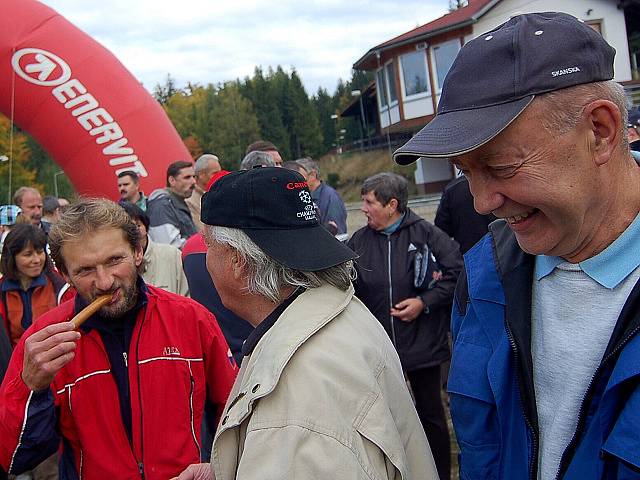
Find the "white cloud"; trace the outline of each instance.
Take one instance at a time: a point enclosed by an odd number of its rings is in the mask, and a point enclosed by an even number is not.
[[[352,64],[372,47],[444,14],[449,3],[445,0],[368,1],[320,0],[302,2],[295,0],[270,1],[260,0],[215,1],[209,0],[182,0],[175,2],[158,2],[154,0],[106,0],[89,4],[75,0],[45,0],[44,2],[106,47],[150,90],[158,83],[163,83],[169,72],[180,87],[187,83],[214,84],[253,75],[254,66],[296,68],[310,94],[322,86],[333,92],[339,78],[349,79]]]

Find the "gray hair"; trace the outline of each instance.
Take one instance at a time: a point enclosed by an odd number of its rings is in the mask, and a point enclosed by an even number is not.
[[[255,166],[260,165],[264,167],[275,167],[276,165],[274,160],[272,156],[268,153],[260,151],[252,151],[245,156],[241,162],[240,166],[240,170],[250,170]]]
[[[319,177],[320,175],[320,171],[318,163],[309,157],[305,157],[295,160],[303,169],[307,171],[307,173],[316,172],[316,176]]]
[[[355,269],[351,260],[326,269],[313,272],[301,271],[289,268],[282,265],[262,251],[242,230],[227,227],[206,225],[205,234],[207,241],[211,241],[228,246],[237,251],[245,263],[248,272],[246,291],[251,294],[262,296],[275,303],[279,303],[283,300],[282,289],[287,286],[296,288],[301,287],[308,289],[317,288],[326,283],[331,285],[343,291],[347,290],[355,276]]]
[[[203,171],[207,170],[209,167],[209,162],[212,161],[219,162],[219,158],[213,154],[203,154],[196,160],[194,169],[196,174]]]
[[[406,210],[408,202],[408,181],[403,177],[397,174],[390,172],[383,172],[366,178],[361,189],[361,194],[365,195],[370,192],[373,192],[375,197],[382,205],[387,205],[394,197],[398,203],[397,210],[403,214]]]
[[[580,120],[582,110],[591,103],[597,100],[609,100],[617,106],[621,114],[621,148],[628,148],[628,142],[627,128],[628,118],[627,99],[622,86],[614,81],[606,81],[583,84],[554,91],[539,96],[533,101],[539,108],[542,127],[554,135],[561,135],[575,128]]]
[[[15,191],[13,198],[13,203],[18,206],[21,206],[23,197],[27,193],[31,193],[35,195],[41,196],[40,192],[36,189],[32,187],[22,186]]]

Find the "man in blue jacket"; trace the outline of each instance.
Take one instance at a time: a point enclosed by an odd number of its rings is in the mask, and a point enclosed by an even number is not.
[[[409,164],[418,157],[448,158],[468,177],[477,212],[498,216],[485,237],[465,255],[465,271],[457,286],[452,322],[453,354],[449,384],[452,415],[460,448],[460,474],[463,479],[639,479],[640,470],[640,166],[632,159],[626,134],[626,100],[622,88],[612,80],[614,51],[598,33],[573,17],[555,12],[520,15],[465,45],[447,74],[436,118],[394,154],[398,164]]]

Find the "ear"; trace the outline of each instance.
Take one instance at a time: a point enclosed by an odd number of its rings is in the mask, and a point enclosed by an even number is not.
[[[140,245],[135,249],[134,254],[134,260],[136,267],[139,267],[142,263],[144,255],[144,253],[141,245]]]
[[[392,198],[388,203],[387,205],[390,207],[393,212],[397,211],[398,205],[398,201],[396,198]]]
[[[176,181],[174,176],[168,176],[168,182],[170,187],[172,187],[174,186]]]
[[[234,279],[238,280],[244,277],[245,262],[237,250],[233,249],[229,249],[231,250],[229,260],[233,273]]]
[[[596,165],[603,165],[607,163],[614,153],[621,140],[622,130],[621,113],[618,107],[612,102],[605,100],[598,100],[591,103],[585,107],[583,115],[587,122],[587,127],[591,134],[591,139],[592,143],[591,147]]]

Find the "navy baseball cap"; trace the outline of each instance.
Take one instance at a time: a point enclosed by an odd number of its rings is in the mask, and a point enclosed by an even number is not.
[[[408,165],[421,157],[446,158],[467,153],[487,143],[509,126],[531,103],[536,95],[582,84],[612,79],[615,50],[593,29],[573,16],[564,13],[546,12],[515,16],[495,29],[468,42],[459,52],[443,83],[442,93],[436,116],[410,140],[394,153],[394,160],[401,165]]]
[[[232,172],[218,178],[202,198],[201,221],[207,225],[228,227],[242,230],[268,255],[284,266],[301,271],[316,271],[325,269],[356,258],[356,254],[332,235],[318,221],[314,204],[306,181],[298,172],[276,167],[258,167],[250,170]]]

